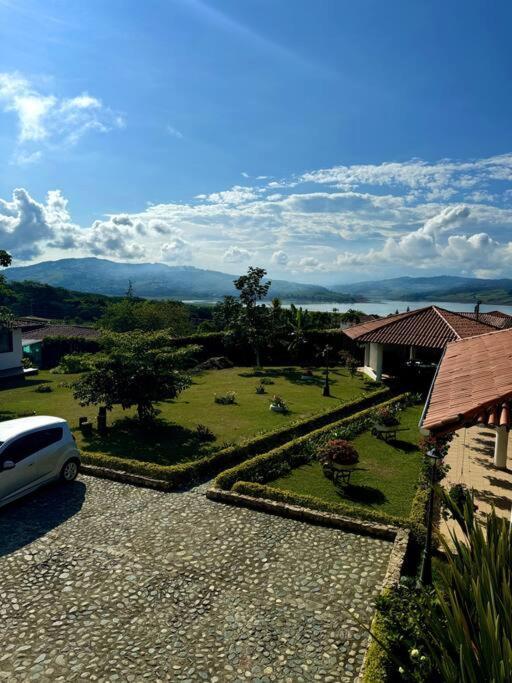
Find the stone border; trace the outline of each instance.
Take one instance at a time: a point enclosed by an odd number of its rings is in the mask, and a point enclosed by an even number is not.
[[[81,463],[80,468],[80,472],[87,475],[133,485],[167,492],[171,492],[171,488],[168,482],[161,480],[147,477],[120,470],[113,469],[91,465],[92,464]]]
[[[397,536],[399,528],[376,522],[362,520],[332,513],[313,510],[308,508],[246,495],[210,487],[206,492],[206,496],[211,500],[237,505],[301,521],[328,526],[356,533],[394,541]]]

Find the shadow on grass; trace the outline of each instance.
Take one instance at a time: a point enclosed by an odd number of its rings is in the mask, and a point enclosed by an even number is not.
[[[27,377],[21,376],[16,376],[14,377],[3,378],[0,383],[0,390],[8,390],[20,388],[33,387],[43,384],[50,384],[52,380],[44,379],[34,379],[34,376]]]
[[[381,490],[370,486],[364,485],[349,484],[347,487],[336,487],[337,492],[341,497],[351,501],[351,502],[358,503],[365,505],[380,505],[386,502],[387,498]]]
[[[172,465],[197,459],[214,450],[211,444],[200,440],[195,431],[176,424],[157,419],[149,426],[142,425],[134,418],[125,418],[116,421],[104,434],[94,431],[92,435],[83,437],[84,449],[122,458],[127,458],[164,465]]]
[[[299,384],[305,386],[311,385],[320,387],[323,386],[324,380],[323,371],[320,369],[314,369],[317,374],[304,379],[306,370],[299,368],[286,368],[274,369],[266,369],[256,370],[239,373],[239,376],[245,378],[254,378],[258,379],[267,378],[273,379],[278,378],[284,379],[294,384]],[[332,386],[338,383],[337,375],[339,375],[339,371],[334,370],[330,370],[329,377],[329,382]]]
[[[417,452],[419,447],[415,444],[399,439],[390,439],[388,442],[391,446],[401,451],[406,453]]]

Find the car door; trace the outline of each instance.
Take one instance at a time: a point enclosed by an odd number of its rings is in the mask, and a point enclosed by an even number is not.
[[[65,446],[63,439],[63,431],[62,427],[50,427],[37,432],[38,440],[38,447],[37,460],[35,466],[39,475],[43,480],[52,477],[55,473],[62,459],[62,453]]]
[[[4,499],[21,492],[29,489],[36,485],[41,476],[37,465],[38,453],[40,443],[37,432],[18,437],[4,446],[0,453],[0,461],[2,465],[2,469],[0,469],[0,498]],[[11,469],[3,469],[3,463],[6,461],[12,461],[15,466]]]

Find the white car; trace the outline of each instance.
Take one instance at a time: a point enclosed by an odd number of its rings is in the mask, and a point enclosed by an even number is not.
[[[22,496],[51,481],[59,479],[70,482],[76,478],[80,465],[80,456],[73,436],[66,421],[62,418],[46,416],[34,416],[0,422],[0,507]]]

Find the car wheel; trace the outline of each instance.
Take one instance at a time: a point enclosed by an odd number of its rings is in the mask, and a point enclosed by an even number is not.
[[[63,466],[60,473],[60,477],[62,481],[69,482],[75,480],[78,474],[79,468],[79,462],[75,459],[69,459]]]

